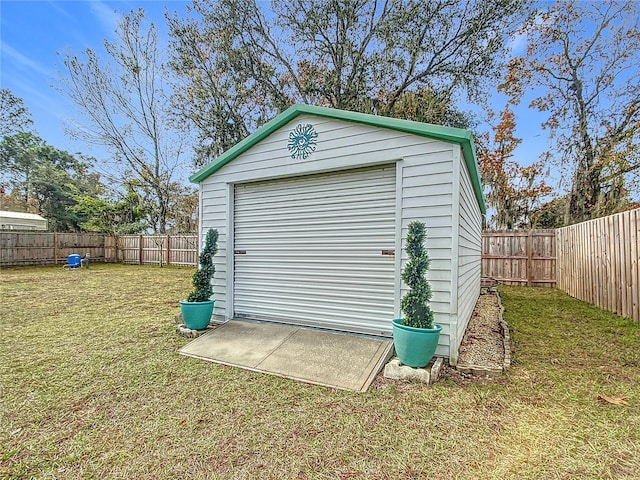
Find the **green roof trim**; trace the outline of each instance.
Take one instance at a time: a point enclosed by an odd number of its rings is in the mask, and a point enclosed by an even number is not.
[[[192,183],[200,183],[208,177],[249,149],[298,116],[306,114],[394,130],[457,144],[461,146],[465,162],[469,171],[475,195],[482,213],[486,214],[486,210],[472,133],[468,130],[368,114],[302,104],[295,104],[221,155],[189,178]]]

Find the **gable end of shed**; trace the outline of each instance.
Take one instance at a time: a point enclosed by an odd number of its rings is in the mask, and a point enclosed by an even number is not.
[[[200,183],[245,152],[300,115],[304,114],[362,124],[374,127],[399,131],[423,137],[431,138],[460,145],[466,165],[470,174],[475,196],[482,214],[487,213],[483,195],[475,149],[471,132],[467,130],[380,116],[307,105],[298,104],[291,107],[282,113],[224,153],[215,160],[190,177],[191,183]]]

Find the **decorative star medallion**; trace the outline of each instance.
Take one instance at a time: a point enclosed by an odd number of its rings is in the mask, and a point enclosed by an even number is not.
[[[289,141],[287,147],[293,159],[305,159],[316,150],[316,141],[319,135],[311,124],[298,124],[289,134]]]

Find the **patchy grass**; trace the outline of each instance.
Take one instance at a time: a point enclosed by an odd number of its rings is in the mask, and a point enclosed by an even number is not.
[[[638,478],[640,459],[640,326],[550,289],[501,288],[506,318],[514,333],[514,365],[507,377],[497,382],[473,382],[453,374],[433,387],[378,379],[367,394],[354,394],[180,357],[175,351],[188,341],[174,333],[178,301],[189,291],[192,269],[164,268],[96,264],[88,271],[64,271],[60,268],[2,269],[0,277],[0,478],[271,479],[458,479],[610,479]],[[595,399],[599,394],[626,398],[628,405],[613,405]]]

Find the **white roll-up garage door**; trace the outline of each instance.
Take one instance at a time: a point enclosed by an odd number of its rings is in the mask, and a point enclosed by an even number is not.
[[[250,318],[380,335],[391,335],[391,323],[394,312],[394,264],[396,193],[395,164],[383,168],[379,167],[236,185],[234,211],[234,315],[239,318]]]

